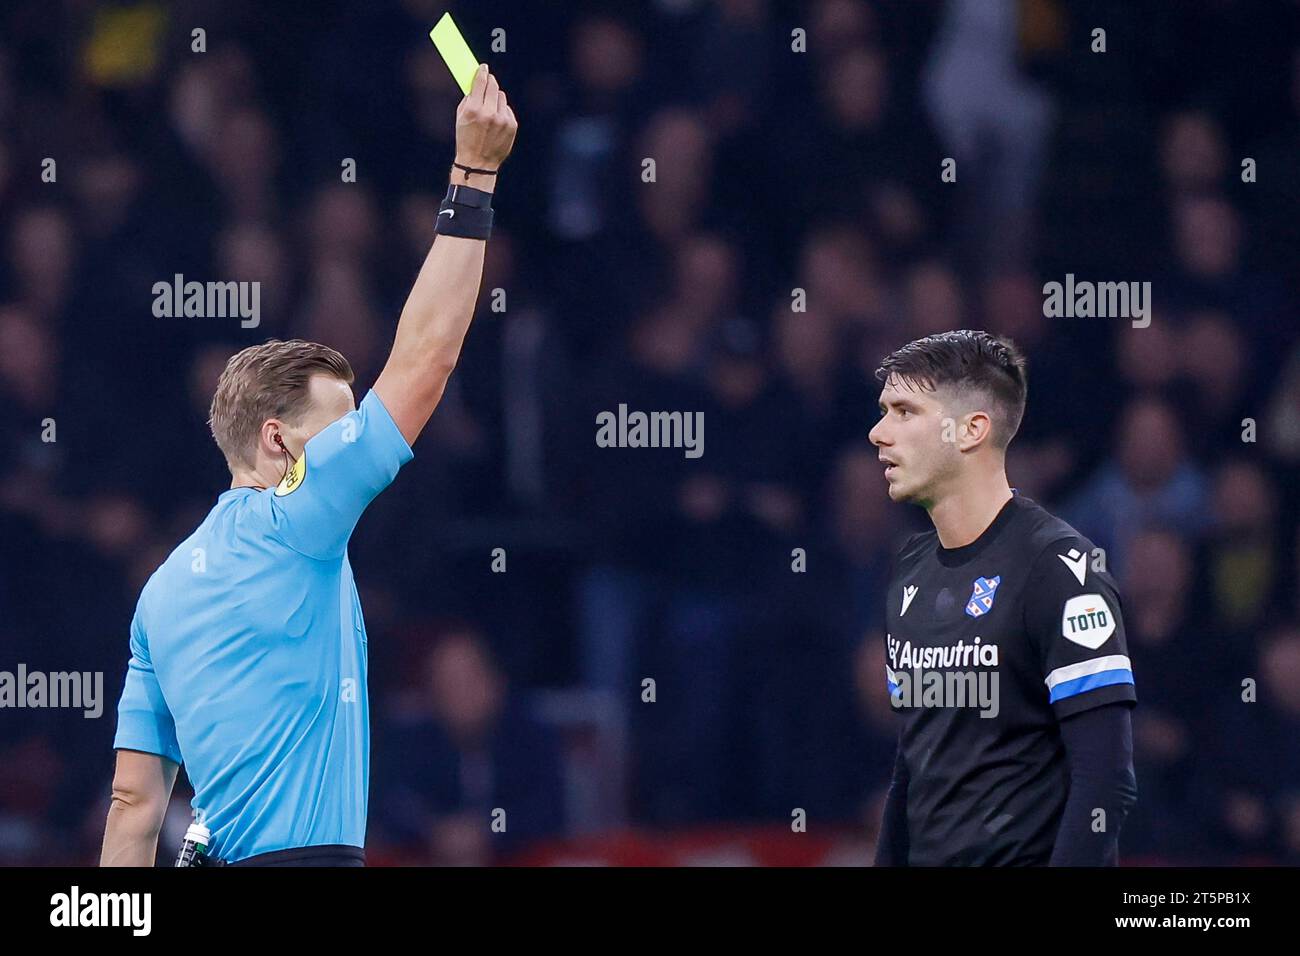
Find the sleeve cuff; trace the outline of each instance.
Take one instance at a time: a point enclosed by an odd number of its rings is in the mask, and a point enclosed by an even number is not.
[[[1121,702],[1128,702],[1135,705],[1137,700],[1134,685],[1130,683],[1119,683],[1101,687],[1061,699],[1051,704],[1058,720],[1110,703]]]
[[[165,739],[148,716],[119,713],[119,722],[113,745],[114,749],[125,749],[149,753],[164,757],[178,764],[184,763],[178,746],[174,740]]]

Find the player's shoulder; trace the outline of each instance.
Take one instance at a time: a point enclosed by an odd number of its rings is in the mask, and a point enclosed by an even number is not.
[[[1098,570],[1097,549],[1091,539],[1060,517],[1052,513],[1032,499],[1017,495],[1016,504],[1021,513],[1018,536],[1018,546],[1029,562],[1031,574],[1059,567],[1085,567],[1092,571]]]
[[[1013,501],[1019,512],[1018,529],[1019,543],[1021,547],[1028,545],[1028,553],[1038,557],[1040,552],[1060,542],[1069,542],[1081,545],[1086,544],[1090,550],[1093,545],[1089,539],[1066,521],[1048,510],[1033,499],[1017,494]]]
[[[932,528],[927,530],[909,534],[902,540],[890,563],[890,581],[895,581],[900,577],[914,572],[919,563],[929,554],[933,554],[937,546],[937,532]]]
[[[930,529],[910,534],[903,540],[896,553],[895,564],[900,566],[936,549],[938,544],[937,533],[934,527]]]

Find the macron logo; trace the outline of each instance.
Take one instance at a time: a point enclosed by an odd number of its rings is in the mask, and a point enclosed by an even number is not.
[[[900,614],[900,618],[905,615],[910,605],[918,590],[918,586],[912,585],[904,588]]]
[[[1071,571],[1081,586],[1085,583],[1087,555],[1072,548],[1066,555],[1057,554],[1059,558]]]

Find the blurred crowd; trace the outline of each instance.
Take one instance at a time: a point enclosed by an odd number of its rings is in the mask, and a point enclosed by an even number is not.
[[[795,807],[868,860],[895,743],[883,671],[883,592],[895,548],[926,516],[890,503],[872,446],[878,360],[905,341],[969,326],[1011,335],[1029,355],[1029,410],[1008,462],[1012,483],[1093,538],[1120,582],[1140,705],[1135,713],[1139,802],[1121,840],[1126,863],[1300,862],[1300,176],[1300,5],[1201,0],[1152,5],[1054,0],[679,0],[555,3],[451,4],[476,54],[493,65],[521,123],[516,150],[501,172],[479,311],[446,398],[394,486],[369,509],[350,546],[370,635],[373,760],[369,846],[374,860],[470,864],[510,860],[547,842],[594,834],[789,824]],[[315,339],[343,351],[356,370],[359,398],[382,366],[405,295],[427,250],[451,158],[458,91],[426,35],[447,4],[428,0],[298,3],[18,1],[0,11],[0,669],[104,671],[105,713],[0,710],[0,862],[94,861],[102,831],[129,623],[141,585],[230,482],[205,422],[216,377],[232,352],[270,337]],[[618,409],[704,411],[705,453],[596,447],[596,414]],[[1042,285],[1070,274],[1095,281],[1152,282],[1153,320],[1044,317]],[[184,279],[260,282],[261,320],[155,317],[152,286]],[[182,781],[161,854],[174,853],[187,812]]]

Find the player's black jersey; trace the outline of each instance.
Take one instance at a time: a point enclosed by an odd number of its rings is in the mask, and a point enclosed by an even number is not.
[[[940,547],[935,530],[910,537],[898,555],[887,593],[887,676],[893,708],[903,721],[899,742],[908,773],[907,820],[910,865],[1045,865],[1050,858],[1068,791],[1068,770],[1057,722],[1072,714],[1115,701],[1137,701],[1117,588],[1088,540],[1028,498],[1015,494],[976,541],[955,550]]]

